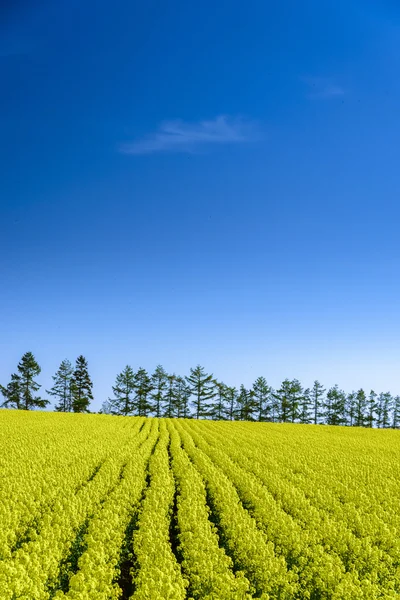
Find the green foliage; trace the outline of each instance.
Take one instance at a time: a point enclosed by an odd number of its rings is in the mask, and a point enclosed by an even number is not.
[[[241,385],[239,391],[237,402],[237,419],[244,421],[253,421],[255,420],[258,408],[258,403],[256,399],[254,390],[250,389],[246,389],[244,385]]]
[[[326,390],[321,383],[317,380],[315,380],[312,388],[310,391],[310,398],[312,405],[313,423],[317,425],[322,417],[323,419],[324,394]]]
[[[68,359],[64,359],[61,363],[59,368],[55,375],[52,378],[54,383],[51,389],[45,392],[58,399],[58,404],[54,407],[57,412],[72,412],[72,387],[73,367],[71,363]]]
[[[324,408],[325,408],[324,416],[326,424],[331,425],[341,425],[345,423],[346,397],[345,393],[341,390],[335,385],[329,389],[326,396]]]
[[[312,413],[313,403],[311,397],[311,390],[308,388],[303,391],[303,394],[300,400],[299,409],[299,422],[303,424],[308,424],[312,422]]]
[[[195,368],[191,368],[190,373],[186,378],[191,394],[195,399],[193,403],[195,410],[195,416],[197,419],[207,417],[210,415],[210,411],[209,402],[213,400],[216,395],[215,384],[215,380],[212,374],[206,374],[203,367],[198,364]]]
[[[355,400],[356,394],[353,390],[352,392],[347,394],[346,396],[345,403],[345,417],[344,421],[346,425],[351,426],[355,425],[354,424],[355,414]]]
[[[23,407],[21,407],[21,377],[17,374],[13,373],[11,376],[11,380],[6,387],[0,385],[0,390],[3,395],[5,399],[2,406],[9,408],[19,409]]]
[[[167,389],[165,399],[165,407],[164,416],[170,418],[175,416],[176,400],[176,387],[175,389],[176,375],[174,374],[168,374],[167,377]]]
[[[268,385],[266,379],[260,375],[255,381],[252,388],[254,400],[256,404],[256,417],[258,421],[267,421],[271,420],[271,396],[272,388]]]
[[[216,388],[216,394],[215,401],[210,405],[209,414],[213,420],[224,420],[228,418],[228,386],[222,382],[214,380],[214,384]]]
[[[390,392],[380,393],[378,397],[377,408],[377,424],[378,428],[386,428],[390,427],[390,414],[392,410],[393,406],[393,398]]]
[[[49,401],[34,395],[40,389],[41,385],[36,382],[34,378],[41,373],[41,369],[32,352],[26,352],[22,357],[18,365],[18,374],[12,374],[10,383],[5,387],[0,385],[0,390],[5,398],[3,406],[17,409],[30,410],[36,408],[45,408]]]
[[[71,383],[72,397],[72,409],[74,413],[88,412],[88,409],[90,402],[93,398],[92,389],[93,385],[88,372],[88,364],[86,358],[81,354],[76,360],[76,364]]]
[[[365,426],[372,428],[375,422],[375,416],[377,408],[377,400],[376,402],[377,394],[372,390],[371,389],[367,402],[367,413],[365,416],[364,423],[365,421]]]
[[[154,408],[155,416],[158,418],[162,416],[162,410],[164,402],[165,391],[167,387],[168,376],[165,370],[161,365],[157,365],[157,366],[154,372],[151,376],[151,381],[153,388],[151,396],[152,401]]]
[[[303,397],[303,390],[299,380],[295,379],[291,380],[285,379],[282,383],[280,388],[272,395],[278,402],[279,420],[283,422],[291,422],[293,423],[299,420],[300,416],[300,412],[299,408]]]
[[[227,419],[231,421],[235,419],[237,402],[238,398],[238,390],[234,387],[230,387],[228,386],[226,390],[226,398],[227,406],[226,411]]]
[[[160,364],[150,376],[141,366],[136,373],[128,365],[117,376],[113,388],[113,397],[104,400],[98,413],[120,415],[189,418],[210,418],[214,420],[230,420],[284,422],[307,424],[343,425],[360,427],[395,428],[400,427],[400,400],[389,392],[377,394],[372,389],[368,397],[362,388],[347,394],[335,384],[327,391],[317,379],[311,388],[304,389],[298,379],[285,379],[277,390],[273,389],[262,376],[258,377],[249,389],[240,384],[239,389],[219,381],[211,374],[205,373],[204,367],[198,365],[190,370],[189,376],[183,377],[174,373],[169,375]],[[55,410],[59,412],[89,412],[93,385],[88,372],[86,359],[80,355],[72,372],[72,364],[65,358],[53,378],[53,386],[46,392],[56,399]],[[41,386],[35,379],[41,370],[32,353],[26,352],[20,361],[17,372],[12,374],[10,382],[0,387],[4,400],[0,406],[17,409],[43,408],[50,403],[35,394]]]
[[[396,429],[400,427],[400,396],[398,395],[394,397],[393,402],[393,406],[392,404],[393,410],[392,426],[395,430]]]
[[[133,404],[136,416],[148,416],[153,409],[150,393],[152,392],[154,388],[150,377],[144,368],[140,367],[134,375],[134,397]]]
[[[174,385],[174,404],[175,410],[174,415],[178,418],[190,418],[189,407],[189,402],[191,393],[190,388],[187,384],[186,379],[180,376],[175,376]]]
[[[132,368],[128,365],[117,375],[115,384],[112,388],[114,394],[114,398],[108,398],[110,414],[127,416],[133,413],[134,409],[134,393],[136,384],[135,375]]]
[[[360,427],[365,426],[366,419],[367,399],[364,389],[359,389],[356,394],[355,401],[355,412],[354,425]]]

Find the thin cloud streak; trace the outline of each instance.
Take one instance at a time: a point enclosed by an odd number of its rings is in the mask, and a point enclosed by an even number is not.
[[[167,121],[162,123],[157,131],[143,138],[119,145],[119,152],[127,154],[140,155],[161,152],[194,152],[200,147],[222,144],[236,144],[259,139],[260,135],[254,122],[241,118],[232,118],[222,115],[212,120],[190,123],[181,120]]]
[[[299,78],[308,86],[309,90],[307,97],[310,98],[332,98],[344,96],[346,92],[344,88],[330,78],[324,77],[315,77],[308,76]]]

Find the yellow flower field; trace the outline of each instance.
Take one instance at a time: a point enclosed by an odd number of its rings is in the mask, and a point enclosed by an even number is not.
[[[0,410],[0,600],[95,600],[274,599],[392,599],[400,597],[400,431],[322,426],[123,417]]]

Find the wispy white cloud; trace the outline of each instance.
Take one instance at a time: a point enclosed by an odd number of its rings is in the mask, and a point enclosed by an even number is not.
[[[233,118],[223,115],[211,120],[190,123],[180,120],[166,121],[161,124],[158,130],[140,139],[133,140],[119,145],[119,152],[137,155],[161,152],[193,152],[202,147],[220,144],[236,144],[254,140],[260,138],[260,133],[256,124],[252,121],[239,117]]]
[[[331,78],[325,77],[306,76],[299,78],[307,85],[308,89],[307,97],[312,98],[332,98],[344,96],[346,92],[344,88],[339,84]]]

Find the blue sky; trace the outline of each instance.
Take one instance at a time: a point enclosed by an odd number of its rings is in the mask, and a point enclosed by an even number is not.
[[[112,6],[106,1],[57,3],[18,1],[0,8],[0,172],[0,382],[6,383],[24,351],[33,350],[43,370],[39,381],[47,388],[62,358],[85,354],[94,383],[97,409],[110,393],[116,374],[127,364],[152,370],[159,362],[170,372],[185,374],[198,362],[228,385],[250,384],[261,374],[276,388],[286,376],[310,386],[316,377],[327,386],[337,383],[346,391],[361,388],[399,393],[400,323],[398,307],[400,247],[398,230],[400,179],[398,151],[400,136],[400,7],[397,2],[364,0],[321,2],[316,0],[272,2],[133,2],[118,0]]]

